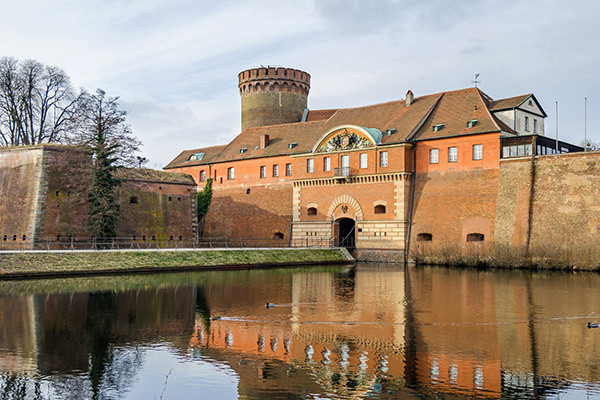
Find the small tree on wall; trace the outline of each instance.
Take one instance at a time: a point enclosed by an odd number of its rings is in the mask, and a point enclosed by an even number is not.
[[[206,183],[205,187],[202,191],[197,193],[197,202],[198,222],[207,214],[210,204],[212,200],[212,178],[209,178]]]
[[[113,174],[116,168],[118,144],[108,142],[111,136],[129,129],[125,122],[125,112],[118,109],[117,98],[105,98],[105,91],[100,90],[86,98],[85,113],[81,113],[80,126],[94,139],[89,142],[94,153],[93,177],[89,197],[89,225],[92,235],[102,238],[116,238],[116,227],[119,217],[119,207],[115,198],[115,187],[121,183]]]
[[[210,204],[212,200],[212,178],[209,178],[206,183],[205,187],[202,191],[197,193],[196,203],[197,205],[198,222],[202,221],[202,226],[201,233],[203,232],[204,218],[208,211]]]

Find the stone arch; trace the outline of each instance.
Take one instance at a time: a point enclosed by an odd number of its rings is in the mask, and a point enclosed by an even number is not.
[[[327,216],[332,216],[334,212],[337,207],[342,204],[347,204],[353,208],[355,212],[356,218],[358,220],[362,220],[364,217],[363,211],[360,205],[356,199],[349,195],[342,195],[334,199],[329,208]]]

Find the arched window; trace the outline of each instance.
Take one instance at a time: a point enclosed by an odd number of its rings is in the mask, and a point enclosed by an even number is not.
[[[485,236],[481,233],[469,233],[471,234],[467,234],[466,241],[469,242],[479,242],[484,241]]]
[[[423,242],[426,241],[432,241],[432,234],[428,233],[419,233],[417,236],[417,241]]]
[[[386,213],[386,206],[384,205],[376,205],[374,208],[374,213],[377,214],[382,214]]]
[[[273,235],[273,239],[282,239],[284,238],[284,234],[280,232],[275,232]]]
[[[307,215],[317,215],[317,208],[313,207],[311,207],[307,209]]]

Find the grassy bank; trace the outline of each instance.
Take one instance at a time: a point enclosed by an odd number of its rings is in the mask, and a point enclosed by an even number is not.
[[[197,270],[222,268],[268,267],[273,266],[330,263],[342,263],[346,261],[338,249],[277,249],[275,250],[226,250],[204,251],[128,251],[41,253],[22,253],[0,254],[0,278],[72,275],[101,274],[133,272],[148,272],[164,270],[180,270],[193,269]]]
[[[572,271],[576,270],[589,271],[600,271],[600,250],[590,246],[577,249],[562,249],[548,245],[543,247],[533,247],[527,252],[522,248],[503,246],[496,246],[488,247],[480,245],[474,245],[467,248],[445,247],[434,248],[422,246],[417,248],[414,255],[414,259],[417,265],[444,265],[460,267],[468,267],[484,269],[489,268],[516,269],[543,270],[559,270]]]

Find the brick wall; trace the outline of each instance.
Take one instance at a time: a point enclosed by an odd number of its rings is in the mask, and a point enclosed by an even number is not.
[[[67,241],[70,236],[88,239],[88,194],[91,181],[91,153],[67,146],[45,145],[26,148],[13,148],[0,150],[0,248],[11,249],[32,248],[37,243],[60,240]],[[116,188],[116,196],[121,208],[121,214],[116,233],[119,237],[146,236],[150,239],[153,235],[158,240],[193,240],[196,234],[195,194],[196,188],[192,181],[187,184],[124,179],[121,186]],[[131,203],[131,197],[137,197],[138,203]]]
[[[588,153],[565,154],[549,156],[538,156],[535,160],[535,175],[531,221],[531,248],[548,248],[575,251],[600,248],[600,152]],[[515,245],[526,242],[531,174],[531,158],[515,160],[505,160],[501,162],[501,171],[500,188],[498,196],[498,206],[499,210],[497,222],[499,231],[498,242]]]
[[[46,147],[47,161],[45,169],[45,176],[41,182],[45,196],[43,207],[43,215],[38,236],[35,240],[42,241],[49,239],[54,241],[59,237],[63,240],[67,240],[70,236],[77,237],[89,237],[88,226],[88,193],[91,180],[92,166],[91,153],[63,147]]]
[[[470,233],[479,233],[484,234],[484,242],[493,241],[494,235],[494,222],[496,218],[496,205],[498,181],[498,169],[470,171],[417,173],[416,178],[414,200],[413,222],[411,230],[411,249],[420,246],[450,246],[463,248],[467,245],[466,236]],[[428,233],[432,235],[432,242],[417,242],[417,234]]]
[[[197,226],[196,222],[195,201],[196,187],[192,185],[136,180],[124,180],[121,186],[117,189],[116,198],[120,206],[120,216],[117,228],[117,235],[123,237],[135,237],[139,240],[151,240],[184,241],[188,242],[195,239]]]
[[[37,205],[39,186],[39,177],[43,169],[43,150],[39,148],[22,148],[18,149],[0,149],[0,247],[5,249],[20,248],[30,242],[35,229],[35,224],[33,218],[33,213]]]
[[[282,184],[280,185],[249,185],[241,187],[213,187],[213,196],[209,211],[205,219],[203,237],[218,238],[231,238],[273,239],[274,233],[283,233],[285,244],[289,238],[292,206],[292,184]]]

